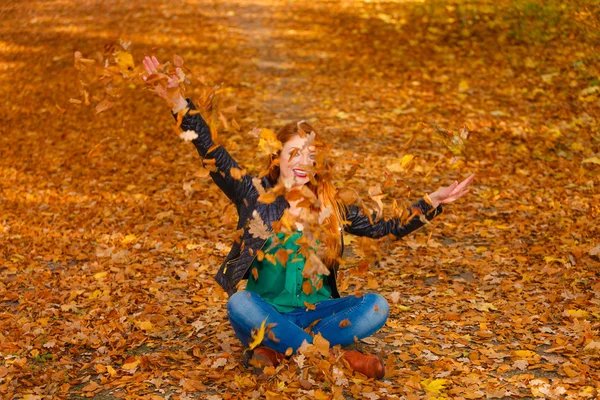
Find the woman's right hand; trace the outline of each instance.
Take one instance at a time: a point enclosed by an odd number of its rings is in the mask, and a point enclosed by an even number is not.
[[[180,82],[181,82],[180,75],[184,72],[177,66],[175,74],[169,76],[159,71],[158,69],[160,65],[159,61],[153,55],[152,57],[146,56],[143,61],[144,67],[148,75],[143,75],[143,79],[159,96],[167,101],[173,108],[173,112],[176,113],[186,108],[187,106],[187,102],[181,93]]]

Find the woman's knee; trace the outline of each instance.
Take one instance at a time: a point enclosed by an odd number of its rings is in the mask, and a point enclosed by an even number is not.
[[[385,321],[389,313],[389,303],[382,295],[374,293],[369,293],[364,295],[366,300],[372,307],[374,314],[382,317]]]
[[[236,314],[241,312],[244,307],[248,302],[248,297],[250,296],[250,292],[244,291],[239,291],[230,296],[227,305],[227,309],[228,315]]]

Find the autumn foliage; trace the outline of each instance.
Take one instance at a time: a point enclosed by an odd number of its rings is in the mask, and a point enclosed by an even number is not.
[[[600,189],[600,52],[600,8],[594,0],[406,1],[333,0],[328,2],[275,0],[124,2],[115,0],[59,2],[35,0],[0,4],[0,87],[3,105],[0,111],[0,397],[10,399],[75,398],[288,399],[419,399],[597,398],[600,394]],[[317,128],[328,145],[341,196],[384,216],[411,216],[407,205],[429,191],[476,173],[472,191],[420,231],[402,241],[348,238],[338,286],[344,295],[377,290],[390,302],[390,319],[378,334],[355,345],[360,349],[384,355],[387,377],[379,383],[353,373],[322,337],[259,378],[242,366],[242,348],[228,323],[225,310],[227,297],[212,278],[236,237],[236,211],[210,179],[187,135],[172,128],[177,123],[161,100],[145,88],[140,60],[150,53],[170,62],[169,73],[181,67],[180,84],[201,109],[217,137],[243,167],[237,173],[258,175],[265,167],[264,149],[274,146],[269,134],[289,121],[303,119]],[[254,342],[270,334],[268,322],[256,329]]]

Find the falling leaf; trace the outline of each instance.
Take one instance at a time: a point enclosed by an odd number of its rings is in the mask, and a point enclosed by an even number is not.
[[[262,129],[256,127],[247,133],[251,136],[256,137],[254,138],[259,138],[262,131]]]
[[[271,235],[267,227],[262,220],[260,216],[256,210],[254,210],[252,216],[253,217],[250,222],[249,227],[249,232],[252,236],[264,239],[268,239]]]
[[[182,57],[178,55],[174,55],[173,58],[173,64],[177,67],[182,67],[184,63],[184,61]]]
[[[252,340],[247,347],[251,350],[257,347],[261,344],[264,339],[265,333],[265,326],[267,319],[266,317],[262,322],[260,327],[258,329],[254,328],[253,327],[252,334]]]
[[[339,323],[339,327],[342,328],[343,328],[347,327],[351,325],[351,323],[348,318],[346,318]]]
[[[265,204],[270,204],[274,202],[276,200],[277,196],[276,196],[271,192],[267,192],[260,195],[259,196],[257,200],[259,202]]]
[[[98,103],[95,108],[96,114],[98,114],[109,109],[114,106],[114,103],[107,99],[105,99]]]
[[[386,167],[390,172],[394,172],[399,173],[404,172],[414,159],[414,155],[408,154],[406,154],[400,159],[392,163],[387,165]]]
[[[181,132],[179,135],[181,139],[188,142],[194,140],[198,138],[198,134],[195,131],[191,130],[186,130],[188,131]]]
[[[134,63],[132,55],[126,52],[118,52],[115,56],[115,60],[122,73],[130,73],[134,71]]]
[[[274,132],[268,129],[261,129],[259,138],[260,137],[258,146],[264,153],[269,154],[275,154],[282,149],[282,144],[277,138]]]
[[[241,181],[243,176],[245,176],[247,171],[237,168],[234,167],[230,169],[230,175],[236,180]]]
[[[303,284],[302,285],[302,290],[304,294],[309,295],[313,292],[313,289],[311,284],[309,280],[304,280]]]

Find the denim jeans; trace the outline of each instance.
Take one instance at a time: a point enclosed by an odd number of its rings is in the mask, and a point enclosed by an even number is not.
[[[359,297],[353,296],[325,300],[316,304],[314,310],[299,308],[286,313],[281,313],[255,293],[246,291],[240,291],[231,296],[227,305],[228,316],[236,335],[246,347],[251,339],[251,328],[259,328],[263,320],[267,319],[266,324],[276,324],[270,329],[278,341],[269,339],[266,334],[262,344],[282,353],[291,347],[294,352],[306,341],[312,344],[312,336],[303,329],[318,321],[311,329],[313,334],[320,333],[333,346],[338,344],[344,346],[371,335],[378,331],[386,322],[389,310],[389,306],[386,300],[381,295],[368,293]]]

